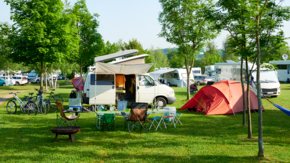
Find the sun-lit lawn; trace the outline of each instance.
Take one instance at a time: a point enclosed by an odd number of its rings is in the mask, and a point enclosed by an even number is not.
[[[166,130],[145,132],[133,131],[130,136],[124,129],[123,117],[117,115],[115,125],[115,131],[111,132],[102,132],[95,128],[96,118],[95,113],[82,113],[78,122],[79,126],[83,128],[80,133],[75,134],[75,143],[70,143],[67,135],[60,135],[57,143],[53,143],[54,135],[50,130],[50,128],[56,127],[56,111],[51,109],[49,115],[41,115],[33,116],[20,113],[19,108],[15,115],[8,115],[6,109],[6,103],[0,106],[0,162],[259,162],[263,161],[278,162],[289,162],[290,158],[290,117],[274,107],[268,102],[263,99],[263,104],[266,110],[263,114],[263,134],[265,153],[265,159],[257,158],[258,148],[258,113],[252,113],[253,139],[247,139],[247,127],[242,125],[242,114],[206,116],[202,113],[189,113],[185,111],[177,111],[182,113],[181,121],[184,125],[179,125],[175,128],[171,126]],[[290,84],[281,84],[282,94],[276,98],[271,98],[272,101],[286,108],[290,109],[289,99],[290,93]],[[11,87],[0,87],[0,91],[7,91],[27,90],[18,95],[21,97],[35,91],[30,90],[39,86],[35,85]],[[69,93],[74,88],[70,85],[65,85],[64,81],[60,81],[61,87],[55,92],[64,98],[66,108],[68,104]],[[177,99],[174,105],[178,110],[186,101],[186,88],[174,88]]]

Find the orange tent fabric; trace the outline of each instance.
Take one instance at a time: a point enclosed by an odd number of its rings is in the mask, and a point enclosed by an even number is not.
[[[241,83],[236,81],[229,80],[225,80],[216,83],[210,86],[205,86],[202,88],[200,90],[195,96],[184,105],[180,110],[184,110],[186,109],[195,107],[196,108],[202,108],[206,115],[214,115],[233,114],[241,112],[243,112],[243,99]],[[253,110],[258,110],[258,102],[257,97],[250,89],[250,109]],[[245,88],[245,94],[246,92],[246,86]]]

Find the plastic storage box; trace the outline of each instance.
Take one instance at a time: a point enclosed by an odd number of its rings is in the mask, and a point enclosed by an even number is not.
[[[169,110],[169,112],[164,114],[165,116],[172,115],[174,113],[175,115],[176,111],[176,107],[165,107],[162,109],[167,110]],[[172,121],[173,120],[173,116],[172,118],[165,118],[166,121]]]

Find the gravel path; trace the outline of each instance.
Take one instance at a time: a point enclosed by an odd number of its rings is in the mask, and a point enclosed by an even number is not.
[[[1,96],[1,93],[4,93],[4,92],[2,92],[0,93],[0,105],[2,105],[3,103],[6,102],[7,100],[11,98],[14,97],[14,94],[8,94],[8,95]],[[18,92],[24,92],[24,91],[18,91]],[[11,91],[7,91],[7,92],[11,92]],[[6,93],[6,92],[5,93]]]

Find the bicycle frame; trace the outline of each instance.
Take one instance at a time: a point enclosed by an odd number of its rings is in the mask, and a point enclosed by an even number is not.
[[[22,100],[17,97],[17,95],[15,95],[14,98],[18,103],[20,105],[20,109],[21,108],[25,110],[33,110],[35,109],[31,108],[32,107],[28,105],[29,109],[23,107],[25,106],[27,102],[23,102]]]

